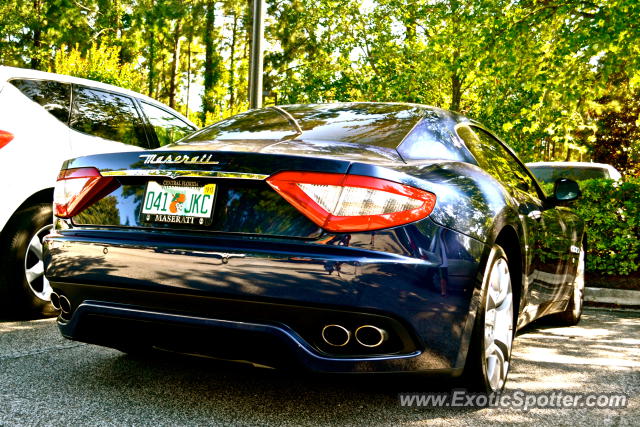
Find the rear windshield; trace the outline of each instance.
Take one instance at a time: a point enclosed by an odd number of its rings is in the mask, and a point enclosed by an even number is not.
[[[428,110],[423,107],[398,104],[352,103],[349,104],[335,104],[288,106],[279,107],[291,115],[290,119],[275,109],[266,109],[250,111],[219,122],[185,139],[182,143],[200,142],[219,140],[265,139],[296,139],[308,141],[324,141],[358,143],[395,149]],[[301,131],[300,133],[292,121],[296,122]]]
[[[582,167],[560,166],[530,166],[529,169],[540,182],[552,183],[561,178],[571,179],[577,181],[592,179],[596,179],[609,178],[609,174],[606,169],[594,167]]]

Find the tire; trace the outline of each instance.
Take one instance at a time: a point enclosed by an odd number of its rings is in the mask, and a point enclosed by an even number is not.
[[[3,274],[0,278],[0,297],[4,312],[14,316],[31,318],[56,315],[57,312],[50,303],[51,288],[44,275],[44,265],[42,261],[42,238],[52,229],[52,209],[51,204],[41,203],[22,209],[14,215],[7,225],[2,238],[0,250],[0,268]]]
[[[563,326],[572,326],[579,323],[583,310],[585,279],[585,256],[584,245],[580,250],[580,253],[576,273],[573,283],[572,295],[568,305],[565,311],[556,314],[553,318],[555,324]]]
[[[465,382],[471,391],[483,393],[493,393],[502,391],[505,385],[510,365],[510,360],[514,334],[514,309],[513,292],[507,256],[500,246],[495,245],[491,250],[483,278],[480,303],[477,314],[465,368]]]

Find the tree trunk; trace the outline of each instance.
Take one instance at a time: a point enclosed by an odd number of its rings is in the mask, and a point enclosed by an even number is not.
[[[148,41],[149,45],[148,44],[149,49],[147,61],[148,68],[147,83],[147,93],[149,97],[154,97],[155,69],[156,50],[155,43],[156,27],[155,23],[155,19],[150,22],[146,21],[146,27],[149,29],[145,31],[145,36]],[[155,0],[151,0],[149,7],[150,10],[155,7]]]
[[[230,56],[229,85],[229,94],[230,98],[229,103],[229,107],[232,111],[235,103],[235,53],[237,34],[237,25],[238,21],[237,12],[234,11],[233,25],[232,30],[232,36],[230,50]]]
[[[170,72],[169,104],[170,107],[175,109],[176,88],[177,84],[177,77],[179,65],[180,38],[181,36],[181,20],[177,20],[175,25],[173,45],[173,51],[172,66]]]
[[[154,69],[155,63],[155,35],[152,33],[149,38],[149,47],[148,70],[148,77],[147,81],[148,85],[147,91],[149,97],[154,97],[154,83],[155,73]]]
[[[189,118],[190,89],[191,91],[191,54],[193,39],[193,28],[191,25],[188,38],[187,65],[187,92],[185,110],[185,116]]]
[[[456,112],[460,111],[460,107],[462,92],[462,80],[459,75],[457,71],[454,71],[451,76],[451,103],[449,109]]]
[[[213,35],[215,20],[215,0],[208,0],[206,6],[206,21],[204,38],[205,50],[204,77],[204,95],[202,101],[203,114],[205,117],[207,112],[214,112],[212,96],[211,94],[216,82],[216,72],[214,69],[214,58],[216,46]]]
[[[550,160],[551,142],[547,139],[545,140],[544,151],[544,156],[543,160],[545,161],[549,161]]]
[[[42,42],[42,0],[33,0],[33,8],[34,18],[33,22],[32,35],[33,51],[31,57],[30,65],[32,69],[40,69],[41,61],[39,57],[40,53],[40,49]]]
[[[246,96],[246,101],[249,101],[249,93],[251,86],[251,50],[250,48],[253,44],[253,0],[247,0],[247,14],[248,20],[246,21],[245,34],[244,59],[247,64],[249,64],[247,73],[246,78],[247,91]]]
[[[460,75],[460,69],[459,65],[460,51],[456,49],[453,53],[452,63],[453,65],[453,69],[451,72],[451,99],[450,110],[458,112],[460,111],[460,107],[462,94],[462,87],[464,80]]]
[[[120,0],[112,0],[113,2],[113,8],[115,16],[114,17],[114,22],[115,38],[119,41],[122,37],[122,29],[121,10]]]

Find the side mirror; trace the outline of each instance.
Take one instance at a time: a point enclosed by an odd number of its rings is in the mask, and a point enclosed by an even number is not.
[[[565,178],[561,178],[555,181],[553,196],[556,202],[563,203],[569,202],[575,200],[581,196],[581,192],[578,183],[572,180]]]

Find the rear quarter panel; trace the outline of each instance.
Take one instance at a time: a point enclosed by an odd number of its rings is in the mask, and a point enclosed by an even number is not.
[[[478,167],[467,163],[441,161],[410,165],[398,165],[393,170],[377,166],[355,163],[351,167],[348,173],[377,176],[399,182],[429,191],[435,194],[437,199],[435,208],[430,216],[432,220],[439,224],[467,235],[482,242],[492,242],[492,231],[495,227],[494,222],[504,210],[508,208],[507,194],[502,188],[500,184]]]

